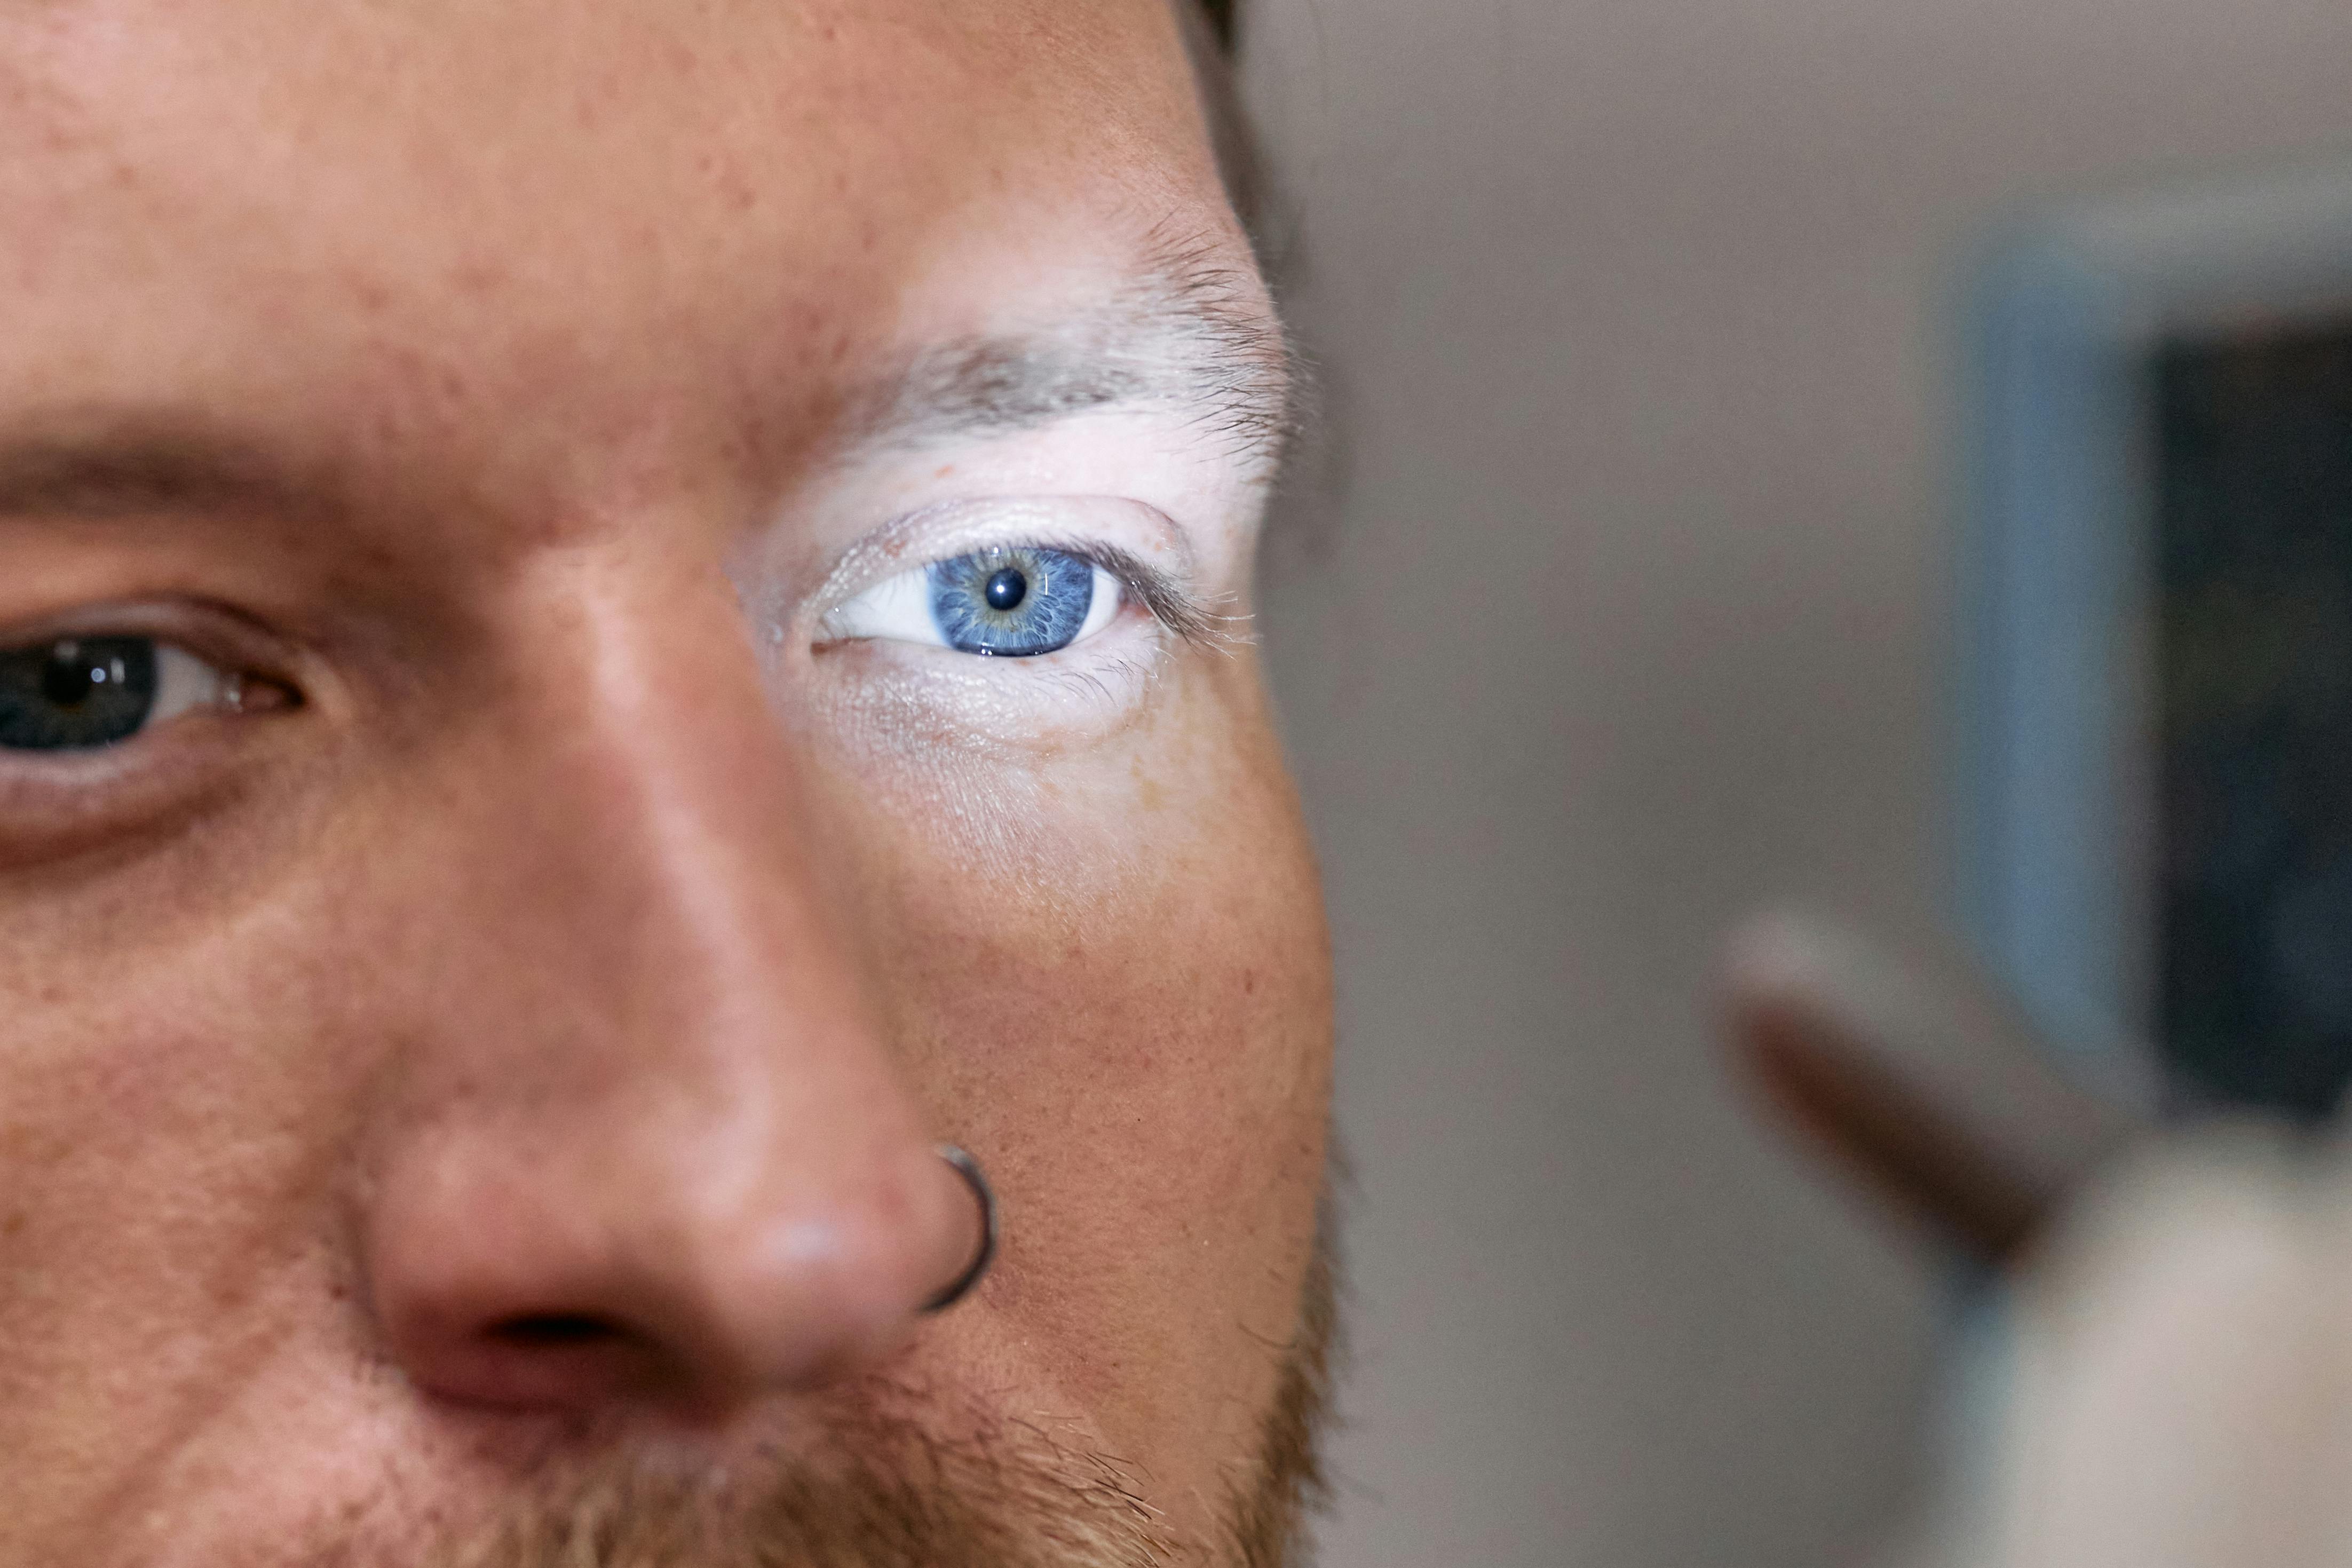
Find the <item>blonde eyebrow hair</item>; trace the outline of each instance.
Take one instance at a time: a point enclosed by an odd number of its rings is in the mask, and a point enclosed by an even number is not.
[[[1128,407],[1176,412],[1225,441],[1236,456],[1278,461],[1299,426],[1306,378],[1297,353],[1253,271],[1204,244],[1179,245],[1156,237],[1139,271],[1112,296],[1038,330],[959,337],[922,350],[853,423],[852,445],[889,447],[1019,432],[1086,414]]]

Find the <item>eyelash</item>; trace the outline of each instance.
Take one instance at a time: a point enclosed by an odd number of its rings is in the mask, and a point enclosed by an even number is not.
[[[1137,556],[1116,547],[1072,542],[1047,544],[1111,574],[1161,626],[1183,641],[1195,647],[1223,648],[1242,640],[1247,618],[1220,614]]]

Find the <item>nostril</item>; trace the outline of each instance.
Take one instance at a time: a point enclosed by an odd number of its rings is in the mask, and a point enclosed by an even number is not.
[[[564,1350],[619,1343],[635,1337],[617,1325],[593,1316],[579,1314],[536,1314],[516,1317],[492,1326],[487,1331],[489,1339],[519,1350]]]
[[[421,1383],[442,1395],[464,1402],[514,1407],[585,1407],[611,1398],[650,1392],[677,1375],[657,1344],[625,1322],[590,1313],[540,1312],[502,1319],[447,1341],[419,1363]]]
[[[484,1338],[509,1350],[559,1352],[586,1350],[618,1350],[637,1345],[637,1335],[615,1322],[581,1311],[532,1311],[525,1317],[514,1317],[488,1327]]]

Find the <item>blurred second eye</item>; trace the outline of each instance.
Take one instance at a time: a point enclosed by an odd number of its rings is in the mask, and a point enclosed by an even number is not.
[[[1030,657],[1055,652],[1097,633],[1110,623],[1121,602],[1122,584],[1113,574],[1075,553],[1040,546],[999,546],[971,552],[894,577],[842,606],[828,617],[829,630],[845,638],[881,638],[942,646],[968,654],[995,657]]]
[[[155,724],[196,708],[230,703],[237,688],[236,679],[173,645],[141,637],[68,637],[0,650],[0,752],[52,752],[91,750],[125,742]]]

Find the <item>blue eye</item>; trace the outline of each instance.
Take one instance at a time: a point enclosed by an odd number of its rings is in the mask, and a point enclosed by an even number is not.
[[[1038,545],[989,546],[897,574],[833,609],[825,617],[826,631],[836,639],[919,643],[982,657],[1018,658],[1053,654],[1109,628],[1125,601],[1126,587],[1120,576],[1076,552]]]
[[[142,637],[84,637],[0,649],[0,752],[53,752],[94,750],[128,740],[152,725],[197,707],[234,700],[238,682],[179,647]]]
[[[1057,652],[1110,627],[1127,599],[1127,583],[1073,550],[1055,550],[1049,545],[991,545],[887,578],[824,615],[828,635],[853,642],[916,642],[990,658],[1022,658]]]
[[[1096,569],[1091,563],[1064,552],[1039,547],[994,547],[932,563],[927,570],[931,617],[942,640],[961,652],[1016,658],[1051,653],[1070,645],[1086,626],[1094,602]]]

